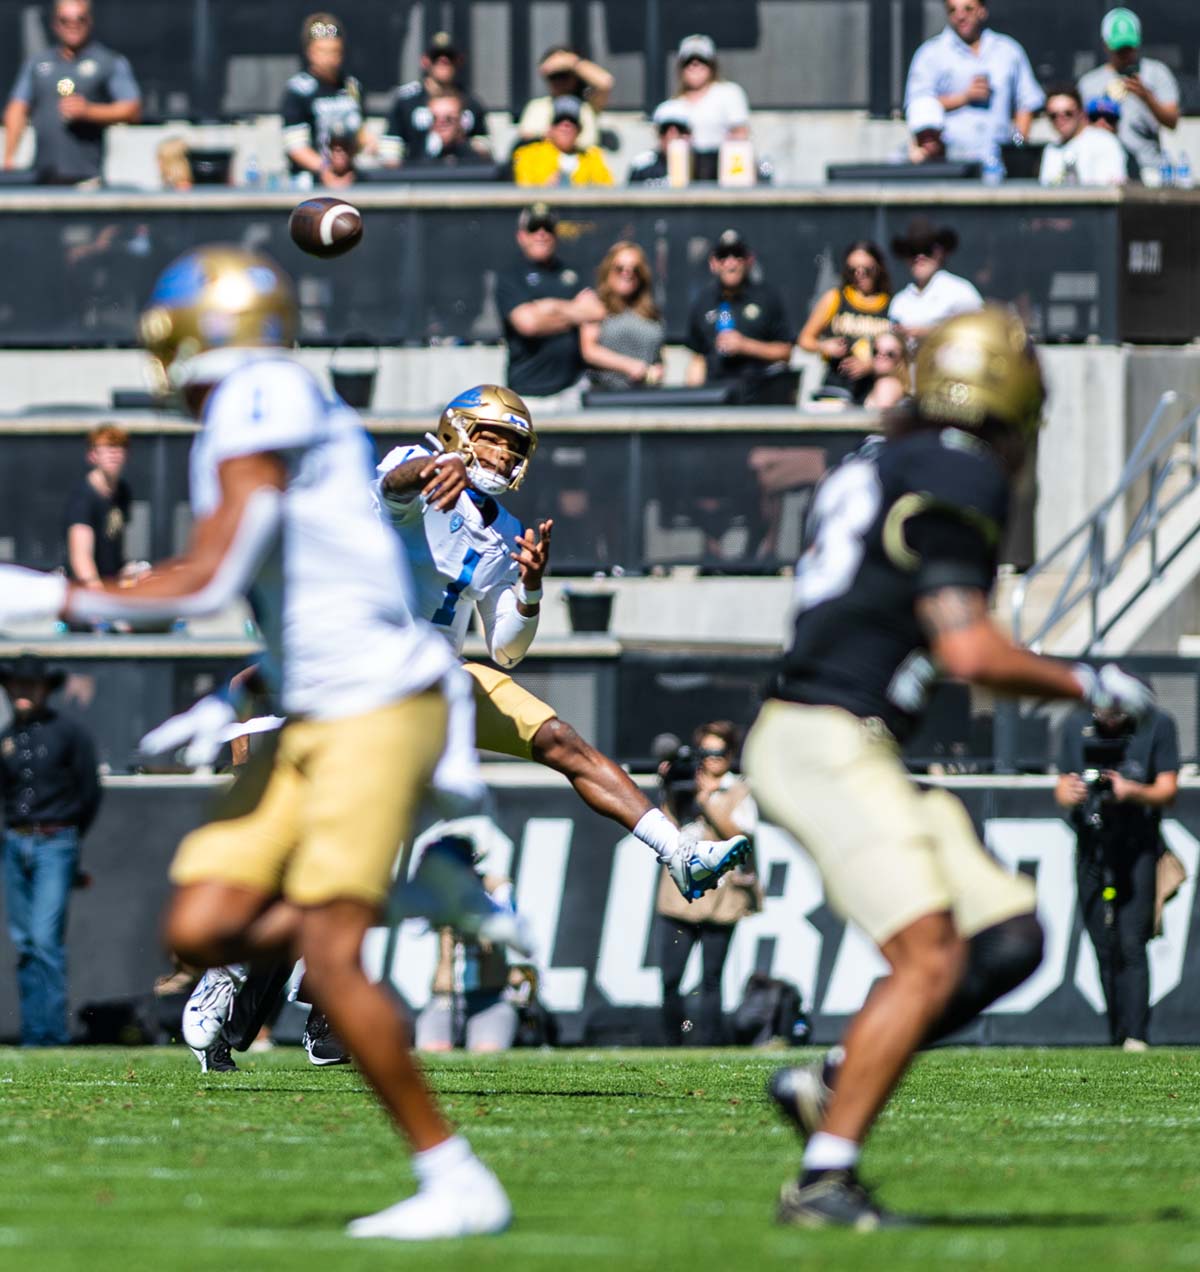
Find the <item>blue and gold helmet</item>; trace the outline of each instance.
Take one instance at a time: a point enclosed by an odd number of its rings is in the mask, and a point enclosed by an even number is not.
[[[295,341],[298,328],[298,308],[291,280],[270,257],[232,245],[217,244],[197,248],[178,258],[161,273],[139,321],[140,340],[154,361],[162,391],[198,380],[197,356],[219,349],[290,347]]]
[[[507,387],[485,383],[462,392],[446,406],[437,425],[436,438],[445,452],[461,454],[466,462],[471,484],[483,493],[493,495],[517,490],[524,480],[537,445],[537,439],[529,409],[519,395]],[[507,439],[512,461],[509,473],[502,475],[480,464],[474,452],[474,437],[477,431],[484,428],[502,433]]]

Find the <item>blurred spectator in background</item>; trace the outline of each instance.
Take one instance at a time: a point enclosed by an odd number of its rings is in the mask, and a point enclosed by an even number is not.
[[[909,133],[906,155],[907,161],[914,164],[947,159],[947,151],[944,135],[946,112],[940,101],[935,96],[922,96],[912,99],[906,110],[906,122]]]
[[[867,409],[884,410],[894,406],[911,392],[911,381],[906,348],[903,339],[893,331],[888,330],[874,337],[872,348],[872,387],[862,405]]]
[[[468,135],[466,123],[467,111],[459,94],[452,90],[437,90],[429,96],[427,107],[429,122],[428,145],[423,153],[415,152],[413,157],[405,161],[405,168],[468,167],[479,169],[481,178],[494,175],[495,163]]]
[[[598,116],[607,104],[614,84],[613,76],[606,69],[584,57],[579,51],[567,46],[556,45],[546,51],[538,68],[548,90],[546,95],[531,99],[522,110],[517,126],[518,137],[523,141],[536,141],[545,138],[553,122],[555,99],[565,96],[576,97],[583,103],[579,118],[580,132],[577,145],[585,150],[600,144]]]
[[[893,297],[888,313],[891,320],[908,340],[919,340],[937,325],[954,315],[981,309],[984,301],[977,289],[966,279],[951,273],[943,267],[948,256],[958,247],[958,233],[949,227],[938,227],[927,217],[919,216],[911,220],[904,234],[893,239],[892,248],[895,255],[908,262],[912,281]]]
[[[918,49],[910,66],[904,100],[906,111],[917,98],[935,96],[946,111],[944,135],[948,156],[953,159],[985,161],[997,147],[1012,140],[1016,134],[1027,138],[1034,114],[1045,101],[1024,49],[1016,40],[988,29],[988,7],[979,0],[946,0],[947,26],[940,34],[924,42]]]
[[[156,157],[162,189],[187,192],[193,188],[194,182],[187,141],[183,137],[174,136],[165,138],[156,147]]]
[[[379,149],[381,160],[386,166],[396,166],[403,158],[409,161],[439,157],[442,141],[435,124],[433,99],[448,93],[454,93],[462,104],[462,129],[482,155],[488,155],[486,109],[480,101],[469,93],[460,78],[465,59],[448,32],[439,31],[431,38],[420,63],[423,75],[396,88]]]
[[[589,368],[589,379],[594,389],[617,390],[661,384],[663,377],[662,350],[665,328],[653,296],[651,269],[642,248],[632,241],[620,240],[610,248],[598,269],[596,290],[606,312],[602,321],[584,323],[580,328],[580,345],[583,359]]]
[[[774,288],[750,277],[755,257],[738,230],[728,229],[719,236],[708,259],[712,278],[701,289],[691,304],[686,345],[693,353],[686,379],[692,385],[731,380],[760,378],[771,364],[788,362],[791,352],[794,328],[789,325],[781,298]]]
[[[844,254],[841,285],[829,290],[817,301],[796,342],[806,351],[820,353],[825,362],[825,375],[821,390],[838,390],[836,394],[824,393],[819,396],[844,396],[851,402],[861,404],[871,390],[873,381],[872,338],[890,329],[888,313],[892,288],[882,248],[867,239],[852,243]]]
[[[585,105],[577,96],[563,96],[553,99],[551,124],[543,140],[530,142],[517,147],[512,156],[513,180],[519,186],[592,185],[613,185],[613,177],[598,146],[585,147],[580,145],[582,111]]]
[[[723,1044],[721,979],[735,925],[739,920],[762,909],[762,889],[751,858],[746,867],[728,873],[716,888],[690,903],[681,897],[665,869],[662,873],[656,905],[658,946],[663,988],[662,1017],[666,1045],[680,1045],[691,1024],[679,989],[692,947],[698,942],[703,950],[696,1041],[704,1047]],[[745,782],[732,771],[741,732],[730,721],[716,721],[699,726],[693,737],[693,748],[681,748],[658,769],[664,808],[673,821],[708,837],[712,830],[724,837],[742,833],[753,839],[758,827],[758,810]]]
[[[23,655],[0,670],[0,680],[13,710],[13,720],[0,735],[0,769],[5,825],[3,840],[5,903],[9,932],[16,950],[22,1046],[59,1046],[68,1044],[66,934],[68,899],[78,877],[79,843],[95,818],[101,799],[94,744],[81,725],[49,708],[49,695],[66,681],[63,672],[49,668],[35,655]]]
[[[89,435],[87,457],[88,471],[71,493],[66,506],[66,542],[67,572],[72,581],[89,588],[97,588],[101,580],[117,577],[126,565],[125,536],[132,498],[130,487],[122,477],[128,454],[128,433],[117,426],[106,424],[97,428]]]
[[[653,186],[666,186],[668,182],[667,148],[673,140],[681,139],[691,143],[692,133],[688,104],[678,99],[668,99],[657,106],[651,118],[659,136],[656,148],[641,153],[632,160],[627,180],[631,184],[647,184]],[[691,177],[691,157],[689,153],[689,181]]]
[[[1120,106],[1119,138],[1141,169],[1153,169],[1155,177],[1162,158],[1161,128],[1176,129],[1180,119],[1179,90],[1175,77],[1163,62],[1141,56],[1142,30],[1139,18],[1127,8],[1115,8],[1104,16],[1101,26],[1101,38],[1108,52],[1107,62],[1081,76],[1078,87],[1083,101],[1108,96]]]
[[[558,258],[557,217],[545,203],[536,203],[520,212],[516,237],[520,255],[511,268],[498,274],[496,300],[503,319],[508,351],[508,364],[505,383],[524,398],[554,396],[579,383],[584,369],[579,346],[579,328],[586,322],[602,322],[607,310],[593,289],[580,287],[579,275]]]
[[[1041,185],[1120,185],[1127,180],[1128,155],[1117,136],[1108,130],[1089,123],[1079,92],[1072,84],[1051,87],[1048,96],[1046,114],[1059,139],[1043,150],[1039,177]]]
[[[1119,140],[1119,128],[1122,111],[1120,105],[1107,95],[1085,101],[1085,111],[1090,127],[1111,135]],[[1142,179],[1141,168],[1135,156],[1122,144],[1125,157],[1127,182],[1140,183]]]
[[[331,131],[336,124],[344,135],[349,132],[357,134],[363,147],[370,148],[365,134],[361,84],[344,71],[344,25],[331,13],[320,12],[309,15],[303,22],[301,34],[303,55],[307,67],[288,79],[280,109],[285,152],[293,175],[309,174],[317,183],[330,188],[340,188],[352,183],[354,175],[335,175],[329,161],[328,146]]]
[[[750,109],[746,94],[740,85],[721,79],[714,41],[705,34],[692,34],[682,40],[677,54],[678,76],[676,99],[686,102],[692,130],[694,177],[701,179],[715,180],[718,170],[718,153],[724,140],[749,139]]]
[[[141,94],[128,59],[92,39],[93,19],[91,0],[55,0],[50,14],[56,44],[26,61],[19,73],[4,114],[5,140],[4,169],[14,169],[18,145],[31,118],[36,141],[35,179],[42,184],[73,184],[101,179],[104,154],[104,129],[115,123],[137,123],[141,116]]]
[[[356,163],[360,150],[360,130],[354,127],[352,122],[334,121],[329,128],[326,143],[326,158],[332,186],[343,187],[353,184],[358,178]]]

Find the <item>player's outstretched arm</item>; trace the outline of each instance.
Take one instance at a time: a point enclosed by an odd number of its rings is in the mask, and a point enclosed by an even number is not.
[[[458,454],[424,455],[399,463],[382,477],[380,487],[384,498],[403,499],[421,492],[428,505],[439,511],[446,511],[453,507],[462,493],[469,487],[464,459]]]

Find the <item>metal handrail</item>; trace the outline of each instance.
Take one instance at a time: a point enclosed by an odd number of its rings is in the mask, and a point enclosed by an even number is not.
[[[1089,654],[1178,553],[1200,530],[1200,522],[1163,558],[1157,533],[1165,518],[1200,485],[1200,407],[1194,409],[1158,442],[1150,444],[1166,412],[1179,400],[1174,390],[1164,393],[1135,444],[1113,491],[1081,522],[1023,574],[1014,589],[1012,599],[1012,631],[1016,640],[1036,650],[1053,630],[1082,605],[1088,606],[1088,640],[1080,655]],[[1025,605],[1031,583],[1074,549],[1063,579],[1047,614],[1033,632],[1024,632]],[[1149,575],[1114,612],[1101,622],[1100,612],[1103,593],[1117,578],[1133,551],[1148,540]],[[1107,548],[1109,516],[1121,507],[1135,484],[1148,476],[1147,491],[1118,547],[1110,553]],[[1186,481],[1164,499],[1164,486],[1181,468],[1188,473]],[[1188,445],[1186,459],[1172,453],[1186,436]]]

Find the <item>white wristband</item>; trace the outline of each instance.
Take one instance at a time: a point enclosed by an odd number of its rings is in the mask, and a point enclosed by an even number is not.
[[[543,596],[543,591],[540,587],[533,590],[527,589],[523,580],[519,580],[515,586],[516,597],[519,603],[531,606],[539,604]]]

